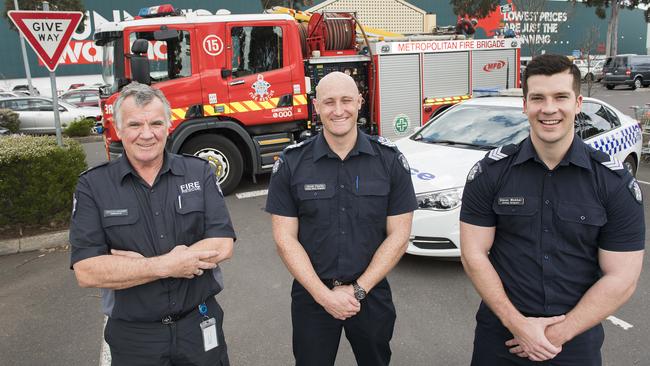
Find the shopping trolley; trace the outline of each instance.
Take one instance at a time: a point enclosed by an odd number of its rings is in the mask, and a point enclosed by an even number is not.
[[[644,160],[650,159],[650,103],[647,103],[643,106],[634,106],[630,107],[635,111],[635,117],[639,122],[641,126],[642,130],[643,143],[642,148],[642,156]]]

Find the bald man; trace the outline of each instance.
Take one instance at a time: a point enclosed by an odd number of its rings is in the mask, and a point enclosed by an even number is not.
[[[342,329],[350,342],[358,365],[388,365],[391,357],[390,346],[396,315],[386,275],[397,263],[405,251],[410,233],[413,212],[417,206],[407,161],[394,144],[384,138],[366,135],[357,128],[357,117],[363,101],[354,81],[350,76],[334,71],[326,76],[317,85],[314,107],[320,117],[323,127],[322,133],[310,139],[287,148],[273,168],[266,208],[272,216],[273,232],[279,254],[294,278],[292,292],[293,352],[298,366],[334,365]]]

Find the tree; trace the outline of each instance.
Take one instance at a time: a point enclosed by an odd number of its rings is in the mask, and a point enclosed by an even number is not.
[[[270,9],[275,6],[287,7],[287,8],[300,10],[313,5],[313,0],[260,0],[261,5],[263,9]]]
[[[483,18],[489,15],[489,13],[495,10],[500,3],[500,0],[450,0],[450,5],[452,5],[453,11],[456,15],[462,18],[467,17]]]
[[[595,14],[602,19],[606,18],[606,9],[611,7],[611,16],[608,22],[608,29],[606,41],[606,56],[617,55],[618,25],[618,19],[619,9],[624,7],[629,9],[633,9],[642,4],[650,5],[650,0],[584,0],[583,3],[588,6],[595,8]],[[650,6],[646,8],[644,15],[645,15],[646,22],[650,22]],[[570,0],[575,3],[577,0]]]
[[[49,0],[50,10],[53,11],[79,11],[85,14],[85,9],[82,0]],[[19,0],[19,10],[41,10],[43,1],[41,0]],[[3,14],[9,24],[11,29],[16,31],[17,30],[12,21],[8,17],[7,12],[11,10],[15,10],[14,4],[14,0],[5,0],[5,10]],[[83,31],[84,27],[84,21],[82,20],[76,31]]]

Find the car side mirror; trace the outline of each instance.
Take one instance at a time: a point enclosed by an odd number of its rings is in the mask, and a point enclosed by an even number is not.
[[[221,75],[222,79],[224,79],[232,76],[232,70],[230,69],[221,69]]]

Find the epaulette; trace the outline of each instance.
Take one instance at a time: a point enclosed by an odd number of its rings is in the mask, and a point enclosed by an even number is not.
[[[84,175],[92,170],[93,170],[100,167],[104,166],[110,163],[110,161],[105,161],[107,162],[104,162],[89,168],[79,174],[79,178],[80,177]]]
[[[592,148],[590,154],[591,158],[603,165],[620,176],[625,176],[626,170],[623,164],[615,158],[602,151]]]
[[[284,148],[284,151],[288,151],[291,150],[305,146],[312,141],[315,137],[316,136],[312,137],[297,143],[295,143]]]
[[[374,142],[391,148],[395,150],[395,151],[399,151],[396,144],[386,137],[373,135],[374,136],[370,136],[370,140]]]
[[[192,155],[193,154],[182,153],[181,155],[185,157],[188,157],[198,159],[204,162],[209,163],[207,160],[198,156]]]
[[[491,164],[501,160],[517,152],[519,145],[515,144],[511,144],[507,145],[501,146],[489,151],[486,155],[486,159],[485,159],[488,164]]]

